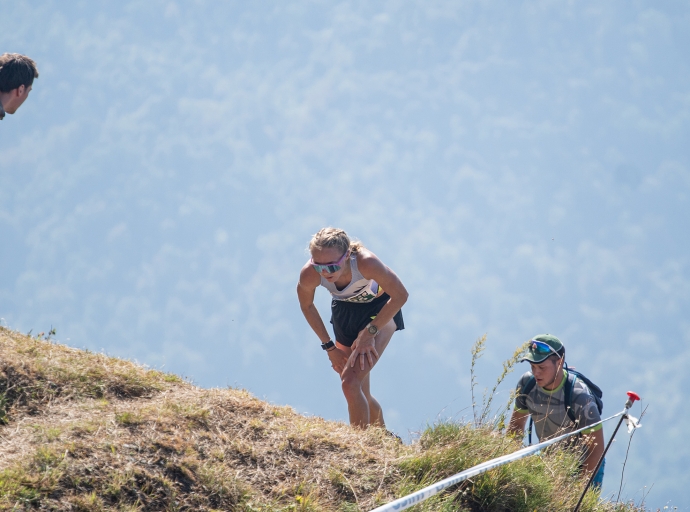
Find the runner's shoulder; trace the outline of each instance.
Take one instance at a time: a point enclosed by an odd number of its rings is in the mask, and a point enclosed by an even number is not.
[[[520,378],[518,382],[517,387],[518,389],[522,389],[533,376],[531,372],[527,370]]]
[[[572,391],[572,398],[571,400],[573,404],[584,405],[590,402],[596,402],[594,395],[585,382],[580,379],[576,379]]]
[[[315,288],[321,283],[321,279],[320,275],[316,272],[308,260],[307,263],[303,266],[301,270],[298,284],[305,287],[310,288]]]
[[[357,262],[357,265],[361,273],[365,274],[369,271],[373,271],[375,272],[385,267],[381,261],[374,253],[369,250],[365,248],[360,248],[355,254]]]

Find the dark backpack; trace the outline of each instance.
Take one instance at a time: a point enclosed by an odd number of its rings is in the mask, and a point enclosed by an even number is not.
[[[595,384],[588,378],[581,373],[573,369],[569,369],[566,363],[565,368],[568,373],[568,381],[564,385],[564,403],[566,410],[568,416],[573,423],[577,423],[572,408],[572,392],[576,380],[579,379],[585,383],[591,392],[595,400],[600,415],[603,410],[603,392],[600,387]],[[533,389],[536,384],[536,378],[532,375],[521,389],[519,394],[527,395]],[[532,444],[532,436],[533,420],[530,414],[529,433],[529,444]]]

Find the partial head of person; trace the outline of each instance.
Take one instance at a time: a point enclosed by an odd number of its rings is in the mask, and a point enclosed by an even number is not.
[[[521,361],[526,361],[530,363],[532,373],[538,385],[543,388],[548,390],[556,388],[560,384],[563,374],[562,370],[564,362],[565,348],[562,342],[555,336],[548,334],[541,334],[532,338],[528,343],[527,351]]]
[[[308,248],[311,255],[311,264],[315,271],[327,280],[332,281],[336,280],[349,265],[349,258],[350,254],[358,252],[363,246],[357,241],[352,241],[344,230],[338,228],[328,227],[320,230],[313,236],[309,244]]]
[[[0,114],[4,115],[4,113],[14,114],[27,98],[32,88],[33,80],[39,76],[36,64],[31,58],[20,54],[12,53],[0,54],[0,104],[2,107]]]

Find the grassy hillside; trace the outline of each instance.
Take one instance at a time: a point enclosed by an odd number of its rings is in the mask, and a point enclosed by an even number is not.
[[[297,414],[290,408],[273,406],[237,389],[200,389],[174,375],[151,370],[130,362],[68,347],[0,328],[0,510],[69,510],[80,511],[123,510],[350,511],[367,510],[482,461],[518,449],[517,443],[487,429],[455,424],[442,424],[431,427],[411,446],[400,445],[379,428],[356,432],[346,425]],[[575,461],[571,455],[558,451],[543,457],[531,457],[487,473],[411,510],[525,510],[571,510],[583,485],[573,473]],[[596,494],[590,494],[583,510],[634,510],[630,507],[599,503]]]

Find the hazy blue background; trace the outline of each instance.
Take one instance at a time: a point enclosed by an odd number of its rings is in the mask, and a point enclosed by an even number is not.
[[[4,325],[25,332],[56,328],[60,342],[132,359],[187,376],[201,386],[240,386],[273,402],[332,419],[347,419],[338,379],[300,313],[294,289],[310,236],[324,225],[340,226],[361,240],[399,274],[411,294],[404,311],[407,329],[397,334],[371,380],[390,426],[408,439],[438,418],[470,418],[470,346],[486,332],[488,349],[477,370],[481,388],[492,385],[513,348],[536,333],[552,332],[566,342],[570,362],[603,386],[607,414],[621,410],[628,388],[641,393],[649,413],[631,446],[622,496],[656,507],[690,504],[690,445],[687,441],[690,343],[690,5],[686,2],[295,1],[267,2],[157,1],[1,2],[0,50],[25,53],[36,59],[41,73],[26,104],[0,123],[0,316]],[[621,431],[608,457],[604,494],[617,496],[628,435]],[[499,402],[526,368],[524,363],[505,383]],[[327,317],[330,299],[321,290],[317,304]]]

